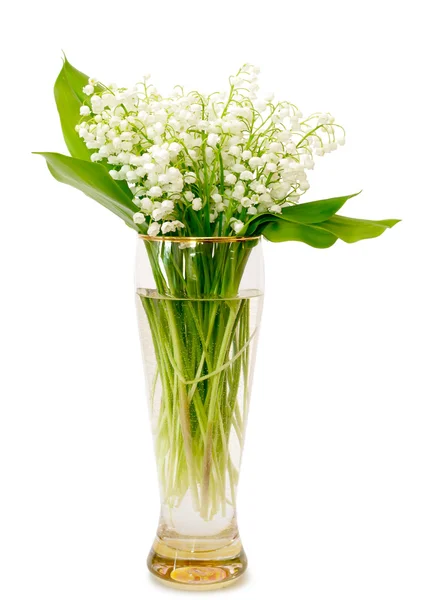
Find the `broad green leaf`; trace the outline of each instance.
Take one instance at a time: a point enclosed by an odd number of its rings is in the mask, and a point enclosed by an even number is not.
[[[127,225],[133,229],[139,231],[139,229],[133,221],[133,215],[136,210],[135,205],[131,202],[132,195],[129,189],[125,192],[110,176],[107,170],[102,165],[74,158],[69,157],[56,153],[35,153],[41,155],[46,159],[50,172],[58,181],[72,186],[79,190],[99,203],[124,220]]]
[[[287,206],[286,208],[282,208],[282,217],[286,220],[302,223],[319,223],[326,220],[336,214],[342,207],[346,201],[356,196],[361,192],[349,195],[322,200],[309,202],[292,206]]]
[[[77,70],[69,63],[65,56],[63,66],[55,82],[54,93],[56,104],[60,119],[64,139],[70,153],[73,157],[85,160],[90,160],[90,152],[87,148],[84,141],[79,136],[74,127],[80,122],[80,108],[84,102],[88,97],[84,96],[82,89],[88,82],[88,76]]]
[[[330,247],[338,239],[351,243],[364,239],[380,236],[386,229],[395,225],[399,221],[393,220],[372,221],[346,218],[335,214],[344,205],[347,200],[358,194],[352,195],[307,203],[290,207],[283,208],[281,214],[262,213],[252,218],[240,233],[242,235],[252,236],[261,234],[271,241],[277,242],[288,241],[300,241],[318,248]]]
[[[257,215],[252,218],[240,233],[242,235],[259,235],[263,229],[267,222],[280,218],[292,222],[307,224],[315,224],[326,220],[335,214],[344,205],[347,200],[356,196],[361,192],[354,194],[317,201],[310,202],[293,206],[288,206],[282,209],[281,215],[272,215],[268,213],[262,213]]]
[[[393,227],[400,220],[392,219],[376,221],[351,218],[336,215],[323,222],[318,224],[319,227],[335,235],[340,239],[348,243],[353,243],[365,239],[374,238],[379,236],[389,228]]]
[[[296,241],[303,242],[315,248],[327,248],[333,245],[337,239],[336,235],[313,225],[289,222],[279,218],[278,220],[274,220],[265,227],[262,234],[271,242],[277,242]]]

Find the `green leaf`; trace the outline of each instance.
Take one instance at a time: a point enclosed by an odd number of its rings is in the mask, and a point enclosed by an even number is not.
[[[387,229],[395,225],[399,221],[393,219],[389,220],[375,221],[348,218],[336,215],[337,211],[344,205],[347,200],[358,194],[354,194],[346,196],[339,197],[282,208],[282,214],[262,213],[253,217],[239,234],[248,236],[263,235],[272,242],[295,241],[300,241],[317,248],[326,248],[332,246],[338,238],[348,243],[379,236]]]
[[[63,134],[68,150],[73,157],[85,160],[90,160],[90,152],[87,148],[84,141],[79,136],[74,127],[80,122],[80,108],[88,98],[83,94],[82,89],[88,82],[88,76],[76,69],[69,63],[65,56],[63,66],[55,82],[54,93],[56,104],[60,119]]]
[[[305,203],[299,205],[283,207],[280,215],[265,213],[258,214],[251,219],[240,233],[242,235],[260,235],[267,223],[281,218],[286,221],[307,224],[315,224],[326,220],[335,214],[344,205],[347,200],[356,196],[361,192],[350,195]]]
[[[293,206],[283,207],[281,216],[286,220],[301,223],[308,223],[312,224],[319,223],[326,220],[336,214],[341,209],[345,202],[361,193],[360,192],[349,195],[322,200],[309,202]]]
[[[269,223],[273,222],[278,221],[280,217],[278,217],[274,214],[270,213],[263,213],[257,216],[250,220],[240,233],[240,235],[252,236],[256,236],[261,235],[264,229]]]
[[[313,225],[289,222],[279,218],[266,225],[263,231],[263,235],[270,241],[275,242],[296,241],[303,242],[315,248],[327,248],[333,245],[338,239],[336,235]]]
[[[349,218],[336,215],[325,221],[314,224],[305,224],[285,221],[282,214],[267,221],[263,220],[264,226],[262,233],[271,242],[300,241],[317,248],[326,248],[332,246],[338,238],[348,243],[353,243],[365,239],[377,237],[400,221],[393,219],[377,221],[373,221]]]
[[[98,202],[116,215],[123,219],[128,226],[139,232],[138,226],[133,222],[133,214],[136,212],[135,207],[131,199],[132,195],[128,188],[126,193],[121,186],[111,178],[108,171],[102,165],[74,158],[69,157],[56,153],[34,153],[42,155],[46,159],[48,167],[51,173],[58,181],[72,186]]]
[[[353,243],[365,239],[374,238],[379,236],[387,230],[399,222],[400,220],[392,219],[376,221],[351,218],[336,215],[317,225],[323,229],[335,235],[340,239],[348,243]]]

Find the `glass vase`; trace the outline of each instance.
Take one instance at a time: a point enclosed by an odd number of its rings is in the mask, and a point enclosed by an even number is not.
[[[237,491],[247,420],[256,349],[263,302],[263,262],[260,238],[188,238],[139,236],[137,244],[136,275],[136,299],[141,342],[160,487],[161,511],[157,535],[148,559],[148,568],[162,582],[184,589],[209,590],[231,584],[245,572],[248,563],[239,536],[236,512]]]

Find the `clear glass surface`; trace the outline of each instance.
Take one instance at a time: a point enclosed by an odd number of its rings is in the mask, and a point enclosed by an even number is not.
[[[149,405],[154,439],[161,499],[161,515],[156,539],[148,561],[149,569],[166,583],[203,589],[230,584],[245,571],[247,562],[239,537],[236,515],[237,490],[248,415],[251,387],[263,300],[263,264],[260,240],[182,240],[178,238],[148,239],[138,238],[136,269],[136,299]]]

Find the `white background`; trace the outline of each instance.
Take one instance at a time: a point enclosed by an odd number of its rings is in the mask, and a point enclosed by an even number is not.
[[[418,2],[340,1],[279,2],[192,1],[50,2],[11,2],[3,13],[1,95],[1,244],[0,589],[1,600],[133,600],[171,597],[172,592],[153,582],[144,565],[156,529],[159,503],[133,300],[134,234],[104,209],[76,191],[52,180],[42,159],[29,151],[65,151],[51,89],[61,65],[61,48],[76,67],[103,80],[130,86],[148,71],[161,89],[180,82],[208,91],[224,87],[228,76],[247,60],[262,67],[262,88],[299,105],[303,112],[331,111],[347,130],[347,146],[316,163],[309,200],[365,190],[345,208],[344,214],[369,218],[400,218],[404,221],[378,239],[319,251],[299,244],[265,245],[267,292],[239,501],[239,523],[250,562],[249,575],[242,584],[222,592],[222,596],[250,599],[273,597],[289,600],[421,600],[423,547],[422,270],[422,97],[420,93],[422,46]]]

